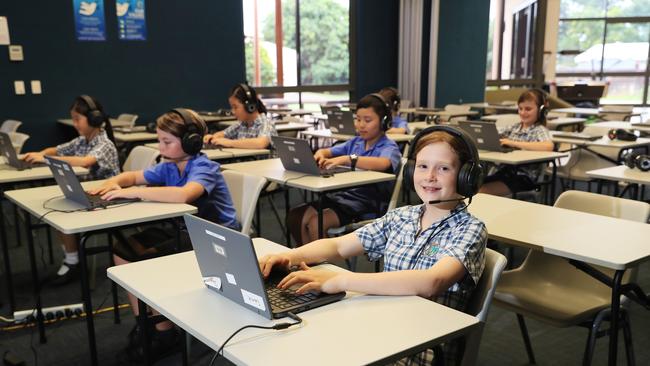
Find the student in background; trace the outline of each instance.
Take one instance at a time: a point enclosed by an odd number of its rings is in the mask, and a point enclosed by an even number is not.
[[[523,150],[552,151],[554,146],[546,125],[546,115],[548,111],[548,105],[544,92],[538,89],[529,89],[520,95],[518,102],[518,113],[521,121],[508,127],[501,132],[501,145],[508,146]],[[509,195],[517,192],[535,189],[535,181],[543,166],[539,164],[517,168],[512,166],[501,166],[497,172],[486,178],[479,192],[503,196]]]
[[[274,125],[266,116],[267,109],[259,98],[255,90],[243,82],[231,89],[228,100],[233,114],[238,119],[238,124],[233,125],[222,131],[217,132],[211,135],[207,133],[204,138],[204,143],[226,147],[238,148],[261,149],[268,148],[271,144],[271,136],[277,135]]]
[[[104,179],[119,174],[120,170],[117,150],[114,143],[112,127],[109,118],[105,113],[101,104],[95,99],[87,95],[80,95],[73,101],[70,112],[74,128],[78,131],[79,137],[55,147],[50,147],[38,152],[32,152],[26,153],[23,159],[29,162],[38,163],[44,162],[44,155],[51,156],[67,162],[73,166],[79,166],[89,169],[89,178],[93,180]],[[58,233],[63,244],[64,258],[62,264],[51,282],[55,285],[63,285],[78,277],[78,244],[76,236]]]
[[[104,199],[112,199],[121,197],[163,202],[186,203],[195,205],[198,209],[198,216],[239,231],[240,226],[236,219],[234,206],[218,163],[210,160],[200,152],[203,142],[203,137],[207,129],[205,123],[194,111],[178,108],[159,116],[156,122],[160,151],[164,161],[146,170],[125,172],[106,181],[102,186],[91,191],[92,194],[101,194]],[[167,231],[155,228],[150,228],[135,234],[127,239],[127,244],[119,240],[114,249],[114,260],[116,265],[162,256],[176,252],[176,230]],[[152,339],[152,355],[162,357],[178,349],[179,336],[170,320],[156,323]],[[126,351],[130,361],[142,360],[143,354],[139,342],[139,329],[136,325],[129,337],[129,344]],[[181,250],[191,250],[191,245],[187,231],[181,230]],[[138,312],[138,305],[136,297],[128,293],[131,308],[137,318]]]
[[[339,237],[318,240],[287,252],[263,256],[259,261],[262,274],[268,276],[273,266],[296,267],[300,269],[287,275],[277,286],[284,289],[298,285],[297,292],[318,291],[329,293],[351,291],[377,295],[418,295],[458,310],[464,311],[484,269],[487,231],[483,222],[468,213],[463,199],[474,195],[481,183],[483,173],[478,160],[478,154],[472,140],[461,131],[451,126],[433,126],[422,131],[413,139],[414,149],[404,170],[404,184],[408,188],[414,189],[424,204],[400,207],[390,211],[382,217],[352,233]],[[384,273],[334,272],[310,269],[309,264],[345,259],[364,254],[372,261],[384,259]],[[431,364],[432,352],[425,352],[401,361],[407,364]],[[452,361],[446,364],[454,365],[459,354],[458,345],[453,343],[446,346],[445,357]]]
[[[397,144],[386,137],[385,132],[390,125],[391,110],[386,100],[380,94],[370,94],[361,99],[357,104],[355,127],[359,134],[352,139],[333,147],[319,150],[313,155],[317,162],[322,168],[329,168],[337,166],[349,166],[360,169],[396,173],[399,166],[401,157]],[[385,212],[391,195],[394,181],[350,189],[325,196],[323,200],[324,209],[323,232],[330,228],[348,224],[368,214],[376,216]],[[302,205],[292,209],[289,215],[289,222],[294,240],[299,244],[309,242],[318,238],[318,216],[314,204]]]
[[[401,98],[397,89],[393,87],[385,87],[378,92],[384,97],[391,107],[392,115],[392,126],[385,132],[388,134],[405,134],[409,133],[408,122],[400,116],[399,113]]]

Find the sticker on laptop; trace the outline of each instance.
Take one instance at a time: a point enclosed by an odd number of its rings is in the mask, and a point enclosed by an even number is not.
[[[293,146],[287,146],[287,149],[292,152],[295,152],[295,147]]]
[[[225,273],[228,283],[229,283],[236,286],[237,285],[236,281],[235,276],[229,273]]]
[[[300,164],[300,159],[299,159],[295,157],[293,159],[294,164]]]
[[[213,289],[217,290],[221,290],[221,279],[218,277],[211,276],[213,277],[203,277],[203,281],[206,286]]]
[[[484,143],[484,139],[482,138],[477,138],[477,143],[482,144]]]
[[[213,242],[212,244],[214,252],[224,257],[227,257],[225,250],[225,248]]]
[[[71,186],[66,184],[66,188],[71,192],[73,192],[73,190]]]
[[[60,169],[57,169],[57,174],[60,176],[64,176],[64,172]]]
[[[226,240],[225,237],[216,233],[206,229],[205,232],[206,234],[222,241],[224,241]]]
[[[262,297],[247,291],[243,289],[241,289],[242,296],[245,303],[258,309],[262,311],[266,311],[265,305]]]
[[[66,164],[63,164],[62,166],[64,170],[69,171],[70,171],[70,166]]]

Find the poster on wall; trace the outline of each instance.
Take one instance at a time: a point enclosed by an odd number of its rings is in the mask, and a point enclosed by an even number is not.
[[[77,40],[82,41],[106,41],[104,10],[104,4],[103,0],[73,0],[73,6],[75,23],[76,35]]]
[[[142,41],[146,40],[147,33],[146,31],[145,8],[144,0],[116,0],[116,9],[118,24],[118,36],[120,40],[135,40]]]

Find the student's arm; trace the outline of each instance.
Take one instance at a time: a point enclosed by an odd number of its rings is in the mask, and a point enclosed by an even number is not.
[[[110,200],[116,198],[138,198],[143,200],[172,203],[189,203],[193,202],[203,194],[204,189],[201,184],[194,182],[189,182],[181,187],[174,187],[170,186],[164,187],[142,187],[136,186],[128,188],[109,191],[101,197],[105,199]]]
[[[214,138],[223,138],[224,136],[224,131],[219,131],[212,134],[206,134],[203,139],[204,143],[211,143],[211,140]]]
[[[394,127],[389,129],[385,132],[388,134],[406,134],[407,132],[406,128]]]
[[[56,156],[57,154],[57,148],[55,147],[49,147],[39,152],[31,152],[25,153],[22,159],[28,162],[33,163],[40,163],[44,162],[44,156]]]
[[[439,295],[464,277],[466,273],[466,269],[458,259],[451,257],[444,257],[428,270],[408,270],[378,273],[356,273],[352,272],[342,273],[310,269],[305,264],[301,265],[302,271],[292,272],[279,283],[279,287],[288,288],[297,284],[304,284],[296,292],[301,293],[312,291],[320,291],[330,293],[345,291],[351,291],[377,295],[416,295],[428,298]]]
[[[89,155],[85,156],[57,156],[56,158],[60,160],[65,161],[72,166],[78,166],[86,168],[90,168],[97,163],[97,159],[94,156]]]
[[[232,139],[216,137],[211,138],[211,143],[222,146],[226,147],[235,148],[263,149],[267,148],[270,144],[270,138],[266,136],[262,136],[254,138]]]
[[[553,151],[554,145],[551,140],[531,142],[518,141],[514,141],[509,139],[500,139],[501,145],[509,146],[517,148],[524,150],[543,151]]]
[[[124,172],[116,176],[112,177],[108,179],[99,187],[87,191],[91,194],[96,195],[103,195],[110,191],[121,189],[136,185],[143,185],[147,183],[144,177],[144,174],[142,170],[138,171],[130,171]]]

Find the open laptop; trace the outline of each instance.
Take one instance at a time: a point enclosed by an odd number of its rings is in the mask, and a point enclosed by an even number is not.
[[[338,166],[331,169],[322,169],[317,164],[308,141],[296,138],[277,136],[272,136],[272,141],[275,148],[284,168],[290,170],[318,176],[318,175],[327,177],[337,173],[347,172],[351,171],[350,167],[344,166]]]
[[[13,146],[10,136],[6,133],[0,131],[0,153],[5,157],[7,165],[8,165],[20,171],[27,169],[31,169],[32,167],[45,166],[45,164],[41,163],[30,163],[23,160],[19,159]]]
[[[479,150],[502,152],[510,152],[516,149],[506,146],[502,146],[500,143],[500,136],[495,123],[494,122],[476,121],[459,121],[459,127],[465,131],[471,136]]]
[[[293,290],[283,290],[276,288],[277,284],[288,273],[280,268],[274,270],[268,278],[264,279],[260,270],[254,246],[249,236],[203,219],[193,215],[185,214],[184,219],[187,227],[204,283],[208,288],[246,308],[270,319],[285,317],[288,312],[297,313],[337,301],[345,297],[345,292],[333,294],[317,293],[296,294]]]
[[[55,180],[64,194],[66,198],[77,203],[90,210],[98,208],[104,208],[111,205],[121,204],[139,201],[139,199],[133,198],[119,198],[111,200],[102,200],[100,195],[91,195],[85,192],[71,166],[67,162],[53,158],[49,156],[45,156],[46,163],[51,170]]]
[[[354,125],[354,118],[353,113],[349,111],[344,111],[338,110],[336,111],[328,111],[327,113],[329,126],[331,130],[335,133],[354,136],[357,134]]]

